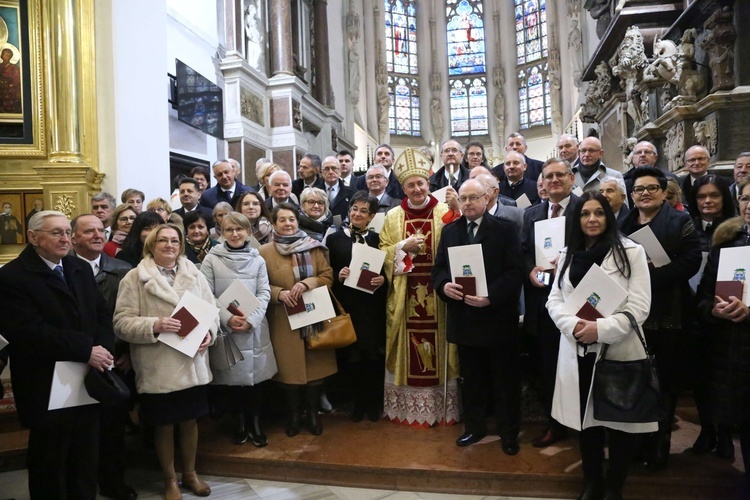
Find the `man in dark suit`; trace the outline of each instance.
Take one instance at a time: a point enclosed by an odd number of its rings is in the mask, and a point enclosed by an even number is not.
[[[293,181],[292,186],[292,193],[299,199],[301,192],[307,187],[315,187],[325,190],[324,182],[321,173],[321,158],[317,155],[308,153],[302,157],[298,165],[298,178]]]
[[[507,153],[502,168],[504,174],[504,178],[499,184],[499,193],[517,201],[524,193],[532,205],[538,203],[539,199],[536,186],[536,182],[525,176],[527,168],[524,155],[513,151]]]
[[[82,214],[71,221],[73,255],[90,265],[94,274],[97,287],[103,297],[108,311],[114,313],[119,283],[132,267],[129,263],[110,257],[102,252],[105,243],[103,223],[95,216],[90,214]],[[114,406],[106,406],[102,408],[98,480],[101,495],[119,500],[134,500],[137,496],[136,490],[124,483],[124,474],[126,467],[125,428],[128,417],[127,402]],[[122,341],[117,341],[115,351],[115,367],[124,378],[131,371],[128,344]]]
[[[564,426],[551,418],[551,408],[555,382],[560,332],[550,317],[546,308],[546,304],[554,274],[554,263],[541,267],[536,265],[535,250],[535,222],[566,215],[572,212],[577,199],[572,193],[574,177],[570,164],[558,158],[550,158],[543,165],[544,186],[548,195],[549,199],[525,210],[522,237],[522,249],[525,260],[525,273],[524,292],[525,304],[524,329],[536,339],[539,373],[548,425],[542,436],[532,441],[534,447],[546,447],[568,436]],[[549,284],[545,284],[536,277],[542,272],[550,272]],[[571,220],[566,219],[566,226],[570,226]]]
[[[378,212],[387,212],[392,208],[400,204],[401,200],[392,198],[385,192],[388,185],[388,171],[382,165],[376,164],[368,169],[364,177],[366,182],[366,188],[371,195],[378,199]]]
[[[203,191],[199,203],[202,206],[212,210],[218,202],[223,201],[230,203],[232,207],[236,206],[237,202],[249,188],[235,179],[237,170],[233,166],[226,158],[213,163],[212,169],[217,185]]]
[[[469,179],[470,170],[462,165],[463,155],[463,147],[456,141],[452,139],[447,141],[442,145],[441,152],[441,159],[444,165],[430,176],[430,191],[434,192],[449,185],[455,190],[459,190],[462,183]]]
[[[173,212],[184,218],[186,213],[193,211],[205,213],[210,223],[209,230],[213,225],[213,210],[209,208],[200,205],[199,202],[201,198],[200,183],[195,179],[186,177],[181,179],[178,186],[180,202],[182,206]]]
[[[618,224],[626,217],[630,210],[625,204],[626,195],[625,190],[625,185],[623,179],[615,177],[605,177],[600,180],[599,187],[599,192],[607,198],[615,216],[615,218]]]
[[[298,205],[291,196],[291,190],[292,180],[288,173],[282,170],[277,171],[272,173],[268,181],[270,188],[270,196],[265,199],[266,205],[271,212],[277,204],[284,202],[290,203],[298,207]]]
[[[523,267],[517,230],[512,222],[485,215],[488,198],[483,183],[472,179],[465,182],[459,190],[459,201],[463,215],[443,229],[431,276],[434,288],[447,307],[446,333],[448,341],[457,345],[463,383],[464,420],[465,432],[456,441],[457,446],[466,446],[476,443],[486,435],[486,410],[489,402],[493,400],[498,433],[504,454],[515,455],[519,450],[521,387],[516,325],[518,321],[517,301],[523,278]],[[472,244],[481,244],[488,295],[466,295],[462,286],[453,282],[450,269],[449,248]],[[468,272],[464,265],[464,276]]]
[[[529,179],[535,182],[542,171],[542,161],[530,158],[526,154],[528,147],[524,136],[517,132],[512,132],[507,138],[505,149],[507,153],[513,151],[524,155],[524,160],[527,166],[524,176]],[[504,173],[502,173],[503,164],[495,166],[493,170],[498,169],[497,172],[500,178],[504,177]]]
[[[689,173],[681,179],[680,183],[683,196],[682,202],[693,216],[700,216],[696,207],[690,207],[686,201],[691,199],[691,194],[693,189],[693,185],[697,179],[707,174],[707,171],[710,164],[710,155],[707,149],[700,145],[696,145],[687,149],[684,155],[684,162]]]
[[[112,365],[113,342],[112,316],[96,286],[90,266],[78,258],[68,255],[71,244],[71,228],[67,217],[59,211],[41,211],[31,218],[27,234],[29,244],[18,257],[0,269],[0,330],[9,342],[12,383],[21,424],[30,430],[28,446],[28,474],[31,499],[65,498],[92,499],[96,496],[100,408],[98,404],[48,411],[48,406],[55,363],[59,361],[69,361],[87,364],[100,372]]]
[[[400,184],[395,174],[391,169],[395,161],[395,154],[392,147],[388,144],[380,144],[376,150],[374,156],[374,164],[382,165],[386,170],[388,174],[388,183],[386,188],[386,192],[390,197],[400,201],[404,198],[404,194]],[[356,185],[352,186],[357,190],[363,190],[367,188],[365,176],[355,177]]]
[[[739,210],[739,194],[737,190],[739,182],[746,178],[750,178],[750,152],[742,152],[736,159],[733,172],[734,182],[730,187],[730,190],[736,210]]]
[[[484,186],[487,192],[488,197],[487,214],[497,217],[507,219],[516,223],[519,233],[523,225],[523,218],[524,210],[515,206],[508,206],[503,204],[498,201],[499,183],[496,177],[490,174],[481,174],[473,176],[473,168],[471,178],[479,180]]]
[[[356,191],[352,188],[346,186],[339,176],[340,166],[338,159],[333,156],[328,156],[322,162],[324,189],[329,199],[329,210],[333,216],[339,215],[342,221],[347,218],[349,211],[349,202],[352,196]]]
[[[578,149],[579,147],[579,142],[576,136],[569,134],[561,134],[556,145],[557,154],[560,159],[567,161],[573,166],[578,161],[579,153]]]

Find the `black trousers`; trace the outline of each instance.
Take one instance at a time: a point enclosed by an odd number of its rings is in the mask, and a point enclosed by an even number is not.
[[[664,434],[671,434],[676,407],[678,391],[679,365],[677,346],[678,341],[682,343],[686,342],[682,330],[661,328],[657,329],[644,329],[644,334],[650,351],[656,358],[660,389],[662,393],[665,417],[659,424],[659,433]]]
[[[538,326],[536,339],[537,343],[539,367],[539,375],[542,392],[545,415],[548,419],[550,428],[557,428],[561,431],[564,427],[556,421],[552,419],[551,414],[556,378],[560,337],[560,332],[545,310],[543,317],[538,319]]]
[[[520,414],[521,396],[520,367],[518,347],[515,340],[499,346],[476,346],[458,345],[458,354],[463,383],[464,420],[466,433],[486,434],[486,410],[489,402],[493,401],[498,435],[504,439],[516,439],[520,430]]]
[[[30,429],[28,448],[28,480],[31,499],[95,499],[97,491],[97,478],[100,410],[100,405],[85,406],[52,411],[47,413],[44,424]]]

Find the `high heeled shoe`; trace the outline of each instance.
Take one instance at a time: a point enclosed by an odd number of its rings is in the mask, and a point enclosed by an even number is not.
[[[268,445],[267,437],[261,428],[260,423],[260,416],[253,416],[248,420],[249,424],[247,427],[247,435],[249,439],[255,447],[264,447]]]

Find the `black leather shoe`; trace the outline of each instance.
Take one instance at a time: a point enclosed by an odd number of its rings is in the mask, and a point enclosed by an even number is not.
[[[727,459],[733,459],[735,455],[735,451],[734,444],[732,438],[731,433],[727,432],[720,432],[718,435],[718,440],[717,444],[716,451],[717,456]]]
[[[117,500],[135,500],[138,496],[136,491],[131,487],[123,483],[116,485],[110,485],[100,488],[100,495],[109,498]]]
[[[651,451],[650,455],[644,464],[646,469],[653,472],[664,470],[666,468],[669,459],[671,442],[671,434],[665,434],[663,435],[658,435],[655,446]]]
[[[464,447],[469,446],[478,442],[486,436],[486,433],[476,433],[466,432],[460,436],[456,441],[456,445],[460,447]]]
[[[578,500],[602,500],[605,495],[605,491],[602,480],[599,481],[585,482],[583,492],[579,495]]]
[[[540,437],[532,441],[532,446],[538,448],[542,448],[547,447],[555,443],[567,438],[568,435],[566,430],[554,430],[550,428]]]
[[[705,454],[709,453],[715,449],[717,444],[716,430],[712,427],[703,427],[698,437],[691,448],[692,452],[698,454]]]
[[[355,406],[351,414],[351,420],[356,423],[360,422],[364,419],[366,411],[360,406]]]
[[[520,450],[519,445],[517,439],[502,439],[502,449],[505,454],[512,456],[518,454],[519,450]]]

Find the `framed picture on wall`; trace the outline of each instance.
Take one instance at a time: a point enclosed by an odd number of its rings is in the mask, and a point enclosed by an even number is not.
[[[0,245],[13,245],[22,244],[25,240],[25,230],[23,210],[23,201],[21,193],[2,193],[0,196]]]

